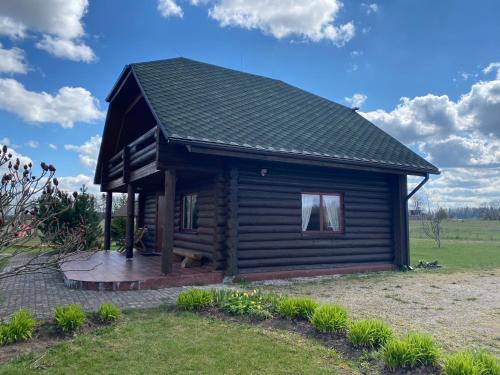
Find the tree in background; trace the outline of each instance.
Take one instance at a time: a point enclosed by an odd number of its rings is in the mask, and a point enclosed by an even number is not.
[[[82,245],[85,249],[90,250],[99,248],[101,244],[100,241],[103,234],[100,224],[100,216],[97,210],[97,201],[94,195],[88,194],[85,185],[80,189],[80,193],[75,192],[71,194],[62,191],[48,199],[42,196],[39,201],[39,216],[44,219],[40,229],[42,234],[41,239],[45,242],[53,243],[60,246],[69,240],[67,237],[71,231],[82,228]]]
[[[70,208],[50,207],[43,215],[40,215],[40,206],[47,204],[55,199],[59,199],[62,194],[58,188],[59,183],[55,176],[56,168],[52,165],[42,162],[40,166],[41,170],[39,174],[35,172],[32,163],[22,164],[18,158],[14,159],[5,144],[0,151],[0,169],[3,173],[0,182],[0,263],[8,264],[12,258],[16,257],[16,263],[4,268],[0,267],[0,279],[16,275],[38,272],[58,268],[60,263],[65,261],[71,252],[85,250],[81,235],[86,231],[85,224],[73,228],[63,227],[53,228],[52,232],[47,232],[46,237],[48,243],[54,247],[49,255],[46,250],[36,250],[25,246],[36,237],[43,226]],[[66,241],[60,242],[55,240],[63,235]]]
[[[414,211],[419,213],[417,217],[421,225],[421,228],[424,235],[433,240],[438,248],[441,248],[441,223],[448,218],[448,213],[444,208],[433,205],[428,196],[424,193],[419,193],[412,198],[412,202]],[[422,209],[426,206],[426,210]]]
[[[123,241],[126,234],[126,230],[127,218],[123,216],[112,217],[111,228],[111,237],[113,241]],[[122,194],[117,196],[117,197],[113,202],[113,211],[115,212],[119,210],[127,204],[127,196],[124,194]]]

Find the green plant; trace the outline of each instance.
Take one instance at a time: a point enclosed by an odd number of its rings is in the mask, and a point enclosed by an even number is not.
[[[317,301],[311,298],[307,297],[284,297],[280,302],[278,306],[278,313],[282,316],[289,319],[299,318],[310,319],[316,309],[320,305]]]
[[[25,341],[31,339],[34,327],[36,323],[32,315],[29,311],[25,309],[21,309],[15,313],[7,324],[0,326],[0,345],[9,344],[21,341]]]
[[[483,351],[476,352],[466,351],[464,352],[460,352],[449,356],[444,360],[443,367],[443,373],[446,375],[500,375],[500,365],[497,359],[493,356]]]
[[[254,289],[252,292],[232,291],[226,295],[222,308],[227,313],[238,315],[252,315],[264,319],[272,317],[272,310],[276,300],[274,296],[263,294]]]
[[[203,309],[208,307],[212,304],[213,300],[213,294],[211,291],[200,289],[193,289],[180,293],[177,300],[177,307],[187,310],[198,310]]]
[[[378,320],[360,320],[350,324],[348,331],[348,338],[354,346],[360,346],[372,348],[377,348],[384,345],[392,336],[392,329],[382,321]]]
[[[105,323],[110,323],[115,321],[119,319],[121,312],[119,308],[115,305],[110,303],[103,303],[105,304],[101,304],[99,308],[97,313],[100,321],[101,321]]]
[[[55,321],[58,328],[64,332],[70,332],[74,331],[78,329],[82,326],[86,319],[85,314],[81,306],[74,304],[69,304],[71,305],[58,306],[55,311]]]
[[[66,192],[60,192],[49,199],[41,197],[38,202],[39,209],[38,216],[42,221],[39,227],[41,232],[41,237],[44,242],[49,242],[57,246],[60,246],[70,242],[70,236],[76,231],[81,232],[81,244],[85,250],[98,248],[103,233],[100,223],[101,219],[97,210],[97,205],[96,198],[92,195],[88,194],[84,185],[79,193],[70,194]],[[76,245],[74,250],[77,250]]]
[[[433,366],[437,364],[440,354],[436,344],[431,336],[423,334],[411,333],[401,340],[391,340],[386,343],[382,350],[382,356],[386,365],[390,370],[394,370],[398,368],[411,368],[423,366]]]
[[[347,324],[347,314],[346,310],[342,307],[338,305],[323,305],[316,308],[310,320],[312,325],[319,331],[324,333],[331,332],[335,332],[346,328]]]

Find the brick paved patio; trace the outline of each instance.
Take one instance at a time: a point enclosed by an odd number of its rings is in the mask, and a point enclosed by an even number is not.
[[[185,286],[151,290],[125,291],[103,291],[77,290],[65,288],[62,273],[54,271],[43,273],[19,276],[0,280],[0,319],[4,319],[20,308],[28,308],[39,318],[48,318],[52,317],[55,307],[62,304],[77,303],[82,305],[86,311],[95,311],[101,303],[111,302],[123,309],[128,308],[146,308],[155,307],[167,303],[175,303],[177,296],[180,292],[189,288]],[[204,286],[208,289],[221,284]]]

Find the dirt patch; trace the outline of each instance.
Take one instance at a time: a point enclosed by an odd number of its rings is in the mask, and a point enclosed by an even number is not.
[[[251,285],[266,290],[292,295],[306,295],[316,298],[322,302],[338,303],[346,307],[353,318],[379,318],[391,324],[398,333],[403,334],[413,330],[431,333],[442,346],[443,351],[448,351],[469,348],[482,348],[500,356],[500,269],[473,273],[461,273],[447,274],[434,271],[423,271],[408,273],[392,273],[295,280],[288,281],[256,283]]]

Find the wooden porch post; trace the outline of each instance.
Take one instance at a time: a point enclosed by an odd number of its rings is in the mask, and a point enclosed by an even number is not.
[[[163,236],[164,240],[164,247],[162,251],[161,268],[163,273],[168,273],[172,271],[173,256],[174,238],[175,201],[176,181],[176,173],[175,169],[165,169],[165,176],[164,186],[165,197],[164,212],[159,213],[165,215]]]
[[[127,208],[127,214],[126,237],[126,259],[133,259],[134,233],[134,222],[135,200],[135,193],[133,185],[129,183],[127,187],[128,187]]]
[[[112,192],[106,192],[105,212],[104,235],[104,250],[110,250],[111,246],[111,230],[112,208]]]

